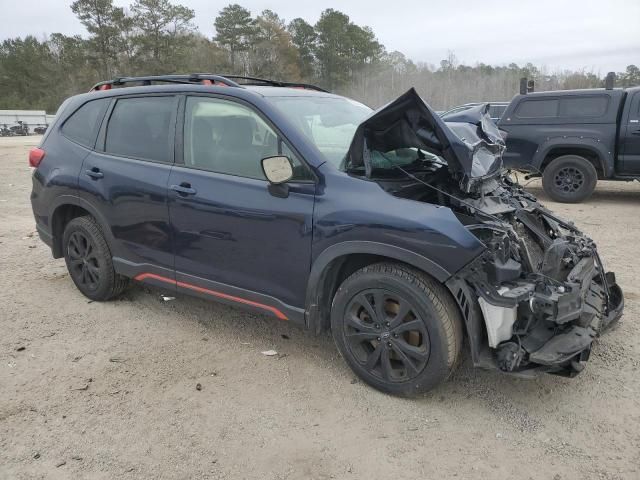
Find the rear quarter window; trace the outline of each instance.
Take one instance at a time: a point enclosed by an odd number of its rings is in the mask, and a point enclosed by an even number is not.
[[[87,102],[78,109],[66,120],[61,129],[63,135],[73,141],[89,148],[93,148],[100,125],[109,103],[110,99],[99,99]]]
[[[560,99],[559,114],[560,117],[598,117],[604,115],[607,111],[609,100],[609,96],[601,96],[568,97]]]

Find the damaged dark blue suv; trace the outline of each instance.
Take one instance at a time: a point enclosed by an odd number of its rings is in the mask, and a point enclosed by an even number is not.
[[[238,77],[199,74],[116,79],[96,85],[91,92],[65,101],[39,147],[31,150],[29,161],[34,170],[31,199],[38,232],[57,258],[64,257],[70,274],[78,289],[92,300],[107,300],[121,293],[131,279],[240,306],[297,323],[318,333],[329,328],[342,355],[361,379],[386,392],[405,395],[429,390],[448,377],[458,362],[465,337],[474,365],[522,375],[546,372],[572,376],[584,368],[594,338],[622,315],[623,297],[612,273],[606,273],[593,242],[572,224],[553,215],[507,176],[502,167],[503,139],[482,104],[443,121],[411,90],[375,112],[363,105],[312,86]]]

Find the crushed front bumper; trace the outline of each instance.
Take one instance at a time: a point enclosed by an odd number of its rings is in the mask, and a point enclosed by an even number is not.
[[[483,335],[489,348],[482,366],[489,364],[505,372],[523,375],[545,372],[568,376],[573,376],[582,371],[589,357],[593,341],[619,320],[624,308],[624,296],[612,272],[604,274],[600,260],[597,255],[581,259],[571,271],[564,282],[551,282],[540,276],[520,279],[498,288],[486,282],[486,276],[479,274],[487,268],[485,259],[479,259],[457,275],[465,281],[476,295],[479,313],[485,331]]]

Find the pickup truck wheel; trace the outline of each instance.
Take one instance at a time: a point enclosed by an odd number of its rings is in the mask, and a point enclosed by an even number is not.
[[[566,155],[554,159],[545,169],[543,173],[543,187],[545,191],[554,201],[566,203],[578,203],[587,199],[594,191],[597,181],[597,173],[592,163],[583,157],[575,155]]]
[[[63,235],[63,244],[65,261],[70,275],[77,288],[87,297],[92,300],[101,301],[107,300],[121,293],[128,284],[128,279],[116,273],[113,267],[111,252],[102,232],[95,220],[88,216],[73,218],[66,226]]]
[[[407,266],[389,263],[379,263],[362,268],[346,279],[339,288],[334,298],[331,313],[332,334],[340,352],[355,373],[368,384],[386,393],[407,396],[428,391],[446,379],[454,369],[460,356],[463,335],[462,322],[458,308],[448,291],[437,281]]]

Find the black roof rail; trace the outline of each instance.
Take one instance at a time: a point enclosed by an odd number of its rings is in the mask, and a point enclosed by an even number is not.
[[[164,75],[129,77],[118,77],[111,80],[103,81],[96,84],[92,87],[90,91],[108,90],[115,86],[122,86],[128,83],[139,83],[143,85],[150,85],[154,83],[199,84],[210,85],[219,85],[242,88],[246,85],[258,86],[259,85],[307,89],[329,93],[325,90],[312,84],[292,82],[284,82],[253,77],[233,75],[220,75],[205,73],[191,73],[193,74],[175,75]],[[242,83],[235,82],[240,79]]]
[[[239,85],[244,85],[261,86],[259,85],[292,88],[297,88],[313,90],[326,93],[330,93],[328,91],[315,85],[299,82],[287,82],[260,78],[247,76],[229,75],[224,74],[223,77],[234,80],[241,80],[245,81]]]

